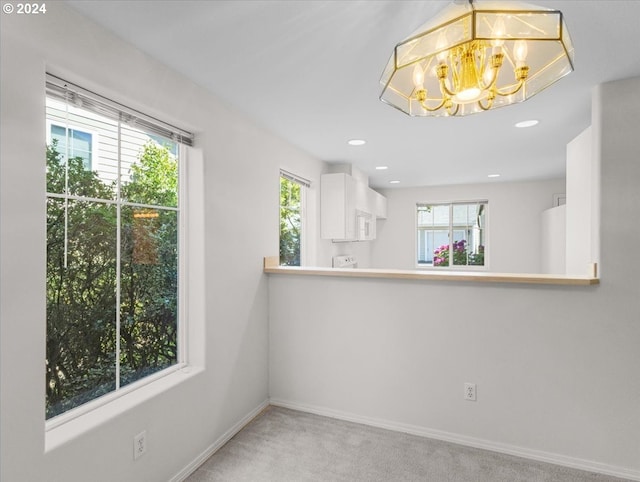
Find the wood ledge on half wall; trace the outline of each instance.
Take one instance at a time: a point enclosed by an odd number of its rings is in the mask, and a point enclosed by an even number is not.
[[[508,283],[531,284],[584,286],[599,284],[596,264],[591,265],[592,276],[574,276],[550,274],[499,273],[476,271],[447,271],[437,272],[433,270],[411,270],[340,268],[280,266],[278,256],[264,257],[263,272],[269,274],[280,274],[310,276],[327,276],[351,278],[370,278],[416,280],[494,283]]]

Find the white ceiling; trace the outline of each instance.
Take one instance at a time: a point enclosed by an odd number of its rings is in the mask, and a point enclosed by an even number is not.
[[[538,6],[562,10],[575,46],[575,71],[526,102],[462,118],[412,118],[379,101],[379,79],[393,47],[448,4],[449,0],[416,1],[388,0],[314,0],[108,1],[72,1],[67,3],[127,41],[206,88],[259,123],[315,157],[330,162],[349,162],[366,173],[373,187],[388,188],[390,179],[402,181],[396,187],[483,182],[488,182],[487,174],[502,174],[496,182],[564,176],[565,145],[590,124],[590,102],[592,87],[603,82],[640,75],[640,51],[637,47],[640,12],[640,1],[530,0]],[[527,129],[515,129],[515,122],[538,118],[540,125]],[[348,146],[346,140],[356,138],[368,140],[363,147]],[[380,164],[390,167],[385,171],[374,170]]]

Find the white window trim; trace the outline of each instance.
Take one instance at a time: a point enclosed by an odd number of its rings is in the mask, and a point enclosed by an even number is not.
[[[201,367],[184,366],[180,368],[175,366],[165,370],[171,373],[157,372],[158,378],[142,383],[136,382],[120,390],[126,390],[126,393],[105,401],[94,407],[85,413],[79,414],[54,426],[50,426],[51,419],[46,423],[45,434],[45,453],[49,452],[88,432],[97,428],[104,423],[141,404],[146,402],[202,373],[205,370]],[[80,406],[84,407],[100,400],[100,398]],[[58,417],[63,417],[69,411]],[[154,378],[153,374],[147,378]],[[106,394],[103,398],[110,397]]]
[[[446,201],[434,202],[417,202],[415,206],[416,211],[414,217],[414,261],[416,269],[422,270],[443,271],[489,271],[489,250],[485,249],[484,258],[484,265],[461,265],[437,266],[426,264],[421,264],[417,262],[419,249],[417,234],[419,229],[417,211],[418,206],[425,205],[445,205],[449,206],[451,219],[451,210],[453,205],[460,204],[484,204],[489,205],[488,199],[483,199],[479,200]],[[489,223],[490,211],[488,208],[485,214],[485,245],[490,247],[489,231]],[[452,229],[450,221],[448,229],[450,233]]]
[[[307,233],[307,201],[308,191],[311,186],[311,181],[283,169],[280,169],[278,180],[279,184],[282,177],[301,186],[300,203],[301,230],[300,239],[300,266],[307,266],[307,242],[308,238]]]
[[[300,201],[301,205],[300,209],[301,223],[300,246],[300,266],[307,266],[307,197],[308,185],[301,185],[301,190]]]
[[[48,420],[44,420],[44,403],[43,410],[45,451],[48,452],[102,425],[106,422],[203,373],[205,361],[205,267],[202,261],[205,257],[204,186],[203,176],[204,164],[202,149],[193,148],[193,135],[104,98],[47,74],[47,85],[54,80],[65,91],[69,88],[73,89],[89,102],[116,114],[123,111],[153,127],[159,122],[172,139],[179,141],[180,172],[179,183],[180,208],[178,273],[179,279],[177,364],[143,378]],[[92,170],[99,155],[99,134],[91,129],[67,125],[92,135]],[[51,124],[62,125],[53,119],[46,119],[46,142],[51,143]]]

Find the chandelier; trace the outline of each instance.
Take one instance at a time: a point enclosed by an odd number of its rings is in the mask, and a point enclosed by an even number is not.
[[[411,36],[396,46],[381,77],[382,92],[380,100],[412,116],[463,116],[523,101],[536,94],[573,70],[573,46],[561,12],[515,2],[484,2],[481,8],[470,0],[456,0],[435,18],[427,22]]]

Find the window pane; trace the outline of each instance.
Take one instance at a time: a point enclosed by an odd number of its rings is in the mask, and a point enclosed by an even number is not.
[[[166,210],[122,207],[121,276],[120,338],[121,386],[127,384],[177,363],[178,273],[178,212]]]
[[[436,266],[448,265],[448,230],[438,230],[420,229],[418,232],[418,264],[433,264]]]
[[[69,129],[69,157],[75,157],[82,158],[84,167],[87,170],[92,170],[92,135],[88,133],[72,129]]]
[[[433,254],[433,265],[439,267],[445,267],[449,266],[450,249],[449,242],[449,234],[448,230],[435,230],[433,236],[433,245],[431,250]]]
[[[58,149],[57,143],[52,143],[47,149],[47,193],[65,194],[109,200],[114,198],[115,194],[115,184],[102,181],[97,172],[85,169],[85,164],[83,159],[79,157],[73,157],[69,159],[68,164],[65,160],[65,156]]]
[[[430,231],[423,229],[418,229],[417,234],[417,260],[418,264],[430,264],[433,258],[429,255],[431,252],[430,248],[431,242],[430,235]]]
[[[47,332],[46,355],[46,417],[49,418],[98,397],[115,389],[116,229],[116,210],[113,205],[91,202],[69,201],[65,210],[65,200],[49,199],[47,203]]]
[[[449,226],[449,205],[437,205],[433,207],[433,221],[434,225],[439,226]]]
[[[486,204],[476,204],[474,212],[474,218],[469,231],[469,264],[484,266],[485,264],[485,226]]]
[[[452,206],[453,214],[453,226],[464,226],[468,224],[468,205],[464,204],[455,204]]]
[[[62,182],[47,184],[47,191],[51,193],[65,194],[64,172],[67,155],[70,159],[69,164],[70,177],[83,184],[89,182],[89,178],[100,181],[105,189],[95,189],[96,183],[93,191],[84,192],[82,187],[71,182],[68,194],[95,197],[102,199],[115,199],[116,188],[115,184],[118,160],[118,127],[116,121],[87,110],[47,98],[46,103],[46,117],[51,123],[51,135],[48,148],[47,163],[48,172],[57,168],[56,178]],[[81,170],[87,171],[86,175],[82,176]]]
[[[168,140],[160,144],[142,131],[123,126],[121,131],[122,135],[121,147],[122,151],[122,165],[121,169],[122,181],[122,194],[124,199],[129,202],[170,207],[178,207],[178,158],[171,152],[176,150],[175,143]]]
[[[67,148],[67,139],[66,128],[62,126],[58,125],[51,125],[51,140],[57,142],[58,151],[62,153],[62,154],[66,156]]]
[[[432,206],[418,206],[418,218],[417,220],[418,226],[433,226],[433,211]]]
[[[453,246],[454,252],[453,265],[484,265],[484,216],[486,204],[482,203],[474,204],[454,205],[454,244]]]
[[[77,152],[86,152],[89,156],[92,151],[92,135],[86,132],[70,129],[70,137],[72,140],[72,147],[74,151],[71,155],[78,155]]]
[[[462,230],[453,230],[454,241],[452,247],[453,261],[453,265],[468,265],[467,246],[466,231]]]
[[[302,186],[281,176],[280,181],[280,265],[293,266],[300,266],[301,250],[301,231],[302,217],[301,204]]]
[[[67,128],[60,125],[51,124],[51,143],[55,145],[58,152],[62,155],[65,160],[68,157],[72,158],[77,157],[82,159],[85,169],[91,170],[92,160],[92,135],[89,133]]]

